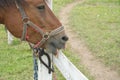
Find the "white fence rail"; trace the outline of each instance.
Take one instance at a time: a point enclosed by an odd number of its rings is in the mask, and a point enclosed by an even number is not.
[[[70,63],[70,61],[60,50],[59,53],[58,57],[53,56],[55,57],[53,57],[53,62],[62,74],[65,78],[67,80],[88,80],[88,78],[83,75],[72,63],[71,61]],[[49,75],[48,70],[42,63],[41,65],[39,59],[38,62],[38,66],[39,64],[38,69],[38,80],[52,80],[52,74],[50,74]],[[46,62],[44,63],[48,63],[46,57],[43,57],[43,60]]]
[[[63,75],[66,79],[67,80],[88,80],[76,67],[71,63],[73,62],[69,62],[71,61],[60,51],[58,57],[59,58],[54,57],[53,60],[54,63]]]

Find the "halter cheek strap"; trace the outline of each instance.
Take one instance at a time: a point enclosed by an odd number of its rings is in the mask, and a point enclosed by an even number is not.
[[[43,32],[43,30],[41,29],[35,24],[31,21],[30,21],[28,16],[26,14],[23,8],[19,2],[17,1],[19,0],[15,0],[16,7],[17,7],[22,17],[23,25],[23,30],[21,40],[27,41],[25,40],[30,37],[27,35],[27,30],[28,26],[32,27],[33,28],[42,35],[42,40],[41,40],[33,47],[41,47],[46,41],[47,40],[51,37],[56,35],[62,32],[63,30],[64,32],[64,27],[62,26],[58,27],[60,28],[55,29],[49,33],[47,32]]]

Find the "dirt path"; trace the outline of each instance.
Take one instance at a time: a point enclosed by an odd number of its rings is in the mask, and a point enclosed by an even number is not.
[[[95,79],[96,80],[120,80],[120,76],[114,71],[109,68],[105,67],[103,63],[102,63],[91,54],[91,53],[85,45],[84,42],[77,38],[77,34],[70,29],[68,25],[68,20],[69,14],[73,7],[78,4],[82,3],[84,1],[77,0],[79,1],[74,1],[74,2],[65,6],[61,11],[59,15],[61,20],[61,21],[66,28],[67,28],[66,31],[67,32],[70,39],[69,38],[69,43],[74,50],[74,51],[78,53],[77,55],[79,55],[81,59],[83,66],[84,64],[87,69],[88,67],[88,69],[91,74]]]

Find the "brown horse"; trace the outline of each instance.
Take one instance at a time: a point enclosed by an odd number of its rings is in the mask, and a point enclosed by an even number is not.
[[[65,33],[65,31],[64,31],[61,23],[60,22],[53,13],[47,5],[45,1],[43,0],[37,0],[35,1],[31,0],[0,0],[0,23],[4,24],[6,25],[8,30],[16,37],[19,38],[23,37],[26,41],[31,43],[35,45],[37,46],[35,47],[39,47],[47,49],[49,52],[53,53],[57,53],[57,50],[60,49],[64,48],[65,44],[68,39],[68,38]],[[36,4],[36,1],[38,2]]]

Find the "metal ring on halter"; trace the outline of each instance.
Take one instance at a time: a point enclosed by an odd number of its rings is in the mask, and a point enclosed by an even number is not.
[[[21,20],[25,23],[27,23],[29,21],[29,17],[25,17]]]
[[[47,40],[49,37],[50,37],[48,32],[47,32],[43,35],[43,39]]]

